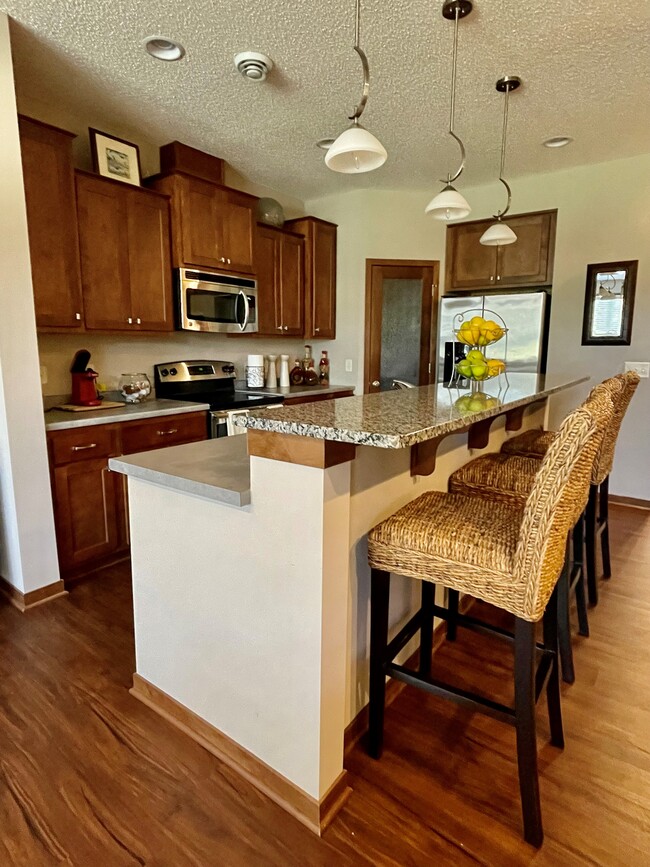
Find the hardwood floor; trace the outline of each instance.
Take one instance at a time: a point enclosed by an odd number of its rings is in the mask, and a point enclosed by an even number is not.
[[[549,746],[545,707],[540,703],[538,715],[542,801],[546,839],[539,853],[522,842],[513,730],[408,687],[386,712],[386,752],[379,763],[368,758],[359,744],[347,758],[353,795],[320,840],[222,764],[128,694],[134,668],[129,577],[125,567],[113,567],[74,589],[69,596],[22,614],[7,604],[0,607],[0,864],[34,867],[53,864],[106,867],[135,864],[168,867],[232,865],[526,865],[634,867],[650,862],[650,512],[616,506],[611,509],[613,580],[600,583],[600,606],[590,612],[591,639],[575,638],[576,684],[563,690],[566,748],[563,753]],[[510,648],[460,629],[457,643],[444,645],[434,659],[434,672],[509,700]]]

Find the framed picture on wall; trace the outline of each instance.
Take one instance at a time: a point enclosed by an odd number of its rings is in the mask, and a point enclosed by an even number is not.
[[[630,345],[631,338],[638,259],[625,261],[593,264],[588,265],[587,272],[583,321],[582,345]]]
[[[105,177],[131,184],[137,186],[141,185],[141,174],[139,149],[137,145],[100,131],[89,127],[90,140],[94,171]]]

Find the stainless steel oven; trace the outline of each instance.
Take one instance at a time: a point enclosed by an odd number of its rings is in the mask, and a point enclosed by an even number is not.
[[[177,272],[177,325],[180,330],[204,332],[237,333],[253,333],[258,331],[257,286],[255,279],[185,268],[180,268]]]

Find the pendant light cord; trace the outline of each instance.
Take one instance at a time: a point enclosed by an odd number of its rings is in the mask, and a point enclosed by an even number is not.
[[[369,91],[369,66],[366,54],[360,46],[360,0],[356,0],[355,27],[355,40],[354,49],[357,53],[362,63],[363,77],[363,87],[361,100],[355,108],[353,114],[348,118],[357,125],[367,103]]]
[[[507,135],[508,117],[508,109],[510,88],[506,86],[504,100],[504,107],[502,136],[500,165],[499,180],[504,186],[507,192],[507,200],[506,207],[493,216],[499,221],[508,213],[511,205],[511,188],[503,176],[505,164]]]
[[[460,147],[461,155],[461,161],[459,166],[455,173],[447,175],[447,179],[440,179],[442,183],[451,184],[458,178],[464,169],[466,160],[466,153],[464,145],[459,136],[454,132],[455,110],[456,81],[457,73],[457,57],[458,27],[460,15],[460,10],[457,6],[455,10],[454,27],[453,50],[450,109],[449,126],[448,132],[456,141]]]

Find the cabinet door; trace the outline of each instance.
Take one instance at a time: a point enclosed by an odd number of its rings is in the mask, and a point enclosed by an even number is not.
[[[119,183],[79,174],[77,178],[77,198],[81,265],[86,329],[133,330],[129,283],[130,279],[129,269],[126,192]]]
[[[120,530],[119,475],[109,471],[105,457],[65,465],[54,469],[54,496],[60,566],[65,571],[96,559],[100,559],[118,550],[122,543]]]
[[[542,213],[517,216],[505,220],[517,236],[517,242],[498,248],[497,273],[497,285],[504,287],[527,285],[537,286],[550,284],[552,280],[553,261],[554,255],[555,212],[542,212]]]
[[[280,237],[280,259],[279,278],[281,301],[281,312],[282,334],[302,336],[304,331],[304,241],[302,237],[283,233]]]
[[[71,145],[73,135],[21,117],[20,122],[21,146],[36,319],[37,326],[77,329],[83,328],[83,316],[73,169]]]
[[[127,219],[130,291],[132,316],[137,330],[170,331],[174,330],[173,313],[169,224],[169,205],[165,198],[135,189],[127,191]]]
[[[311,333],[305,335],[310,338],[323,339],[334,339],[336,334],[336,250],[337,230],[336,226],[313,221],[312,258],[311,273],[308,277],[307,291],[311,291],[312,321]]]
[[[255,201],[252,197],[234,190],[222,190],[220,204],[221,248],[221,257],[226,260],[221,262],[220,267],[233,271],[245,273],[254,273],[254,243],[255,221],[254,205]]]
[[[497,248],[481,245],[479,239],[491,221],[484,221],[477,223],[470,223],[447,227],[447,245],[446,254],[447,268],[446,291],[478,287],[488,287],[496,285]]]
[[[256,266],[258,297],[258,334],[278,335],[282,332],[281,311],[281,301],[279,289],[279,266],[280,236],[278,231],[259,225],[256,249]]]
[[[183,264],[188,265],[202,266],[219,269],[223,268],[221,246],[221,198],[220,189],[213,184],[194,178],[182,177],[178,186],[181,192],[181,202],[180,213],[182,221],[182,232],[181,239]]]

